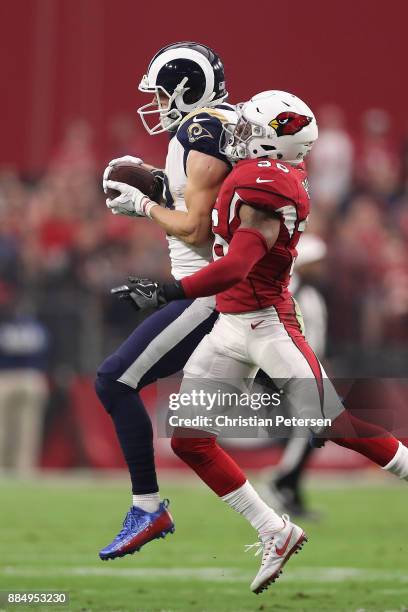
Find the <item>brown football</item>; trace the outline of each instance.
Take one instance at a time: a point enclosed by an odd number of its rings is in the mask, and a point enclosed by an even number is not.
[[[152,171],[146,168],[143,164],[138,166],[129,165],[128,163],[124,162],[113,166],[107,179],[122,182],[137,188],[152,200],[161,203],[163,186],[162,180],[154,175]],[[112,199],[121,194],[116,190],[108,188],[107,193],[107,197]]]

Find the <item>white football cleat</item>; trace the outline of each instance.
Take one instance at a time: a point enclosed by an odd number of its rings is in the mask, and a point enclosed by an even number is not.
[[[256,595],[267,589],[280,575],[283,567],[292,555],[300,550],[305,542],[307,541],[307,537],[302,528],[291,522],[288,515],[281,515],[285,525],[281,530],[271,533],[254,544],[246,546],[247,551],[253,547],[257,547],[256,556],[262,552],[262,559],[261,566],[250,587]]]

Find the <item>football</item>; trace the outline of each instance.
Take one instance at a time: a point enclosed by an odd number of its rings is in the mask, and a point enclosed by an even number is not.
[[[137,188],[141,191],[153,201],[160,203],[162,199],[163,181],[159,176],[163,173],[159,170],[150,170],[143,164],[136,166],[123,162],[112,167],[108,177],[109,180],[113,180],[118,182],[122,182]],[[107,191],[108,198],[112,199],[120,195],[119,191],[109,188]],[[154,174],[157,172],[159,175]]]

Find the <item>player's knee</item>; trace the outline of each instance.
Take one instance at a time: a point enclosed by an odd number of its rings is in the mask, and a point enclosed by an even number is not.
[[[114,353],[105,359],[99,367],[97,371],[97,377],[102,380],[107,381],[117,381],[123,373],[126,368],[122,358],[118,354]]]
[[[173,435],[171,439],[171,448],[176,455],[185,462],[190,465],[192,464],[197,465],[201,464],[206,461],[216,445],[216,438],[214,437],[193,438]]]
[[[110,413],[113,401],[118,395],[122,395],[124,393],[134,392],[134,390],[122,383],[118,381],[124,369],[122,361],[118,355],[115,354],[108,357],[101,365],[98,369],[94,385],[95,385],[95,391],[106,410]]]
[[[178,457],[182,459],[183,452],[185,451],[185,443],[184,445],[185,440],[184,439],[173,436],[170,441],[170,444],[173,451]]]

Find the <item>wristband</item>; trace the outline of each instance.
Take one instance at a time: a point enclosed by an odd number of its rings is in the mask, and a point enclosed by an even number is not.
[[[180,282],[176,281],[173,283],[166,283],[160,286],[167,302],[175,300],[186,299],[185,292]]]
[[[152,219],[151,212],[152,208],[159,205],[159,204],[151,200],[147,197],[145,197],[142,202],[142,209],[145,216],[151,219]]]

